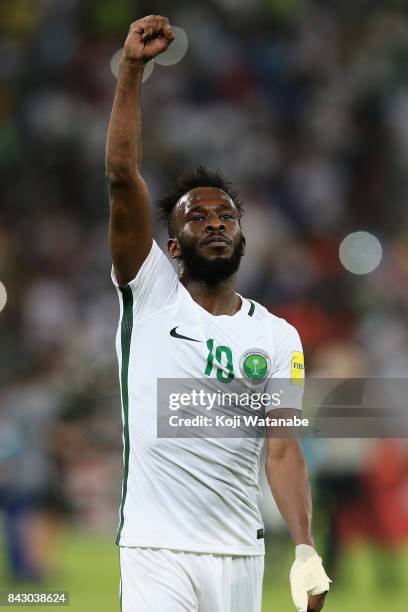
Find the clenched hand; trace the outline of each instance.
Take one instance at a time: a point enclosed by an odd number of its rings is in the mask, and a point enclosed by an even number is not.
[[[174,39],[175,37],[167,18],[159,15],[150,15],[132,23],[130,27],[129,33],[125,42],[123,58],[144,64],[166,50]]]

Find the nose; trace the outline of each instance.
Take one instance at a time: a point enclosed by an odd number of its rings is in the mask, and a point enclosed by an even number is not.
[[[223,221],[219,218],[217,214],[209,214],[207,220],[206,231],[210,232],[213,231],[222,231],[225,229],[225,225]]]

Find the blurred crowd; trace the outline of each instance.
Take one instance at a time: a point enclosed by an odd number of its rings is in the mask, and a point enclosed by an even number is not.
[[[296,325],[303,342],[309,376],[406,378],[408,367],[408,20],[398,1],[214,0],[204,3],[119,0],[2,0],[0,8],[0,280],[7,291],[7,302],[0,314],[0,507],[4,511],[10,566],[16,576],[35,576],[50,560],[38,560],[35,553],[52,540],[66,517],[79,517],[80,523],[113,530],[120,494],[121,470],[120,404],[114,338],[119,312],[116,294],[110,280],[110,260],[107,243],[108,204],[104,174],[105,138],[115,86],[110,59],[123,44],[130,22],[146,14],[164,13],[187,33],[190,48],[182,61],[171,67],[156,66],[143,91],[144,156],[143,171],[153,203],[179,173],[200,164],[219,169],[237,186],[247,211],[243,222],[249,250],[243,261],[238,290]],[[370,500],[379,520],[367,536],[377,537],[381,525],[383,543],[408,539],[408,456],[405,442],[348,440],[335,443],[323,440],[308,443],[307,453],[316,481],[336,509],[352,490],[360,500],[381,481],[386,488],[395,485],[387,506]],[[365,276],[352,275],[342,267],[337,253],[344,236],[358,229],[373,233],[383,245],[383,259],[377,270]],[[333,549],[359,524],[356,515],[339,521],[335,508],[330,516]],[[388,479],[377,462],[382,452],[399,466]],[[20,528],[27,515],[35,527],[29,552]],[[402,516],[398,533],[388,533],[390,513]],[[156,238],[164,247],[166,233],[157,225]]]

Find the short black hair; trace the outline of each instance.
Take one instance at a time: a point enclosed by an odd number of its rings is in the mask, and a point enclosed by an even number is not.
[[[183,195],[195,188],[202,187],[212,187],[217,188],[225,192],[231,199],[234,203],[241,217],[244,211],[243,206],[239,199],[238,193],[229,181],[227,181],[220,170],[212,171],[203,166],[200,166],[194,170],[183,173],[175,182],[170,190],[157,200],[157,204],[159,219],[167,225],[169,235],[173,234],[175,229],[172,225],[172,213],[177,203]]]

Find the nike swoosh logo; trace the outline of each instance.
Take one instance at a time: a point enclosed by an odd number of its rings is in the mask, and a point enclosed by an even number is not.
[[[170,334],[172,337],[185,340],[196,342],[200,342],[202,341],[198,340],[179,334],[178,334],[176,330],[177,330],[178,326],[177,326],[172,329],[171,328]]]

